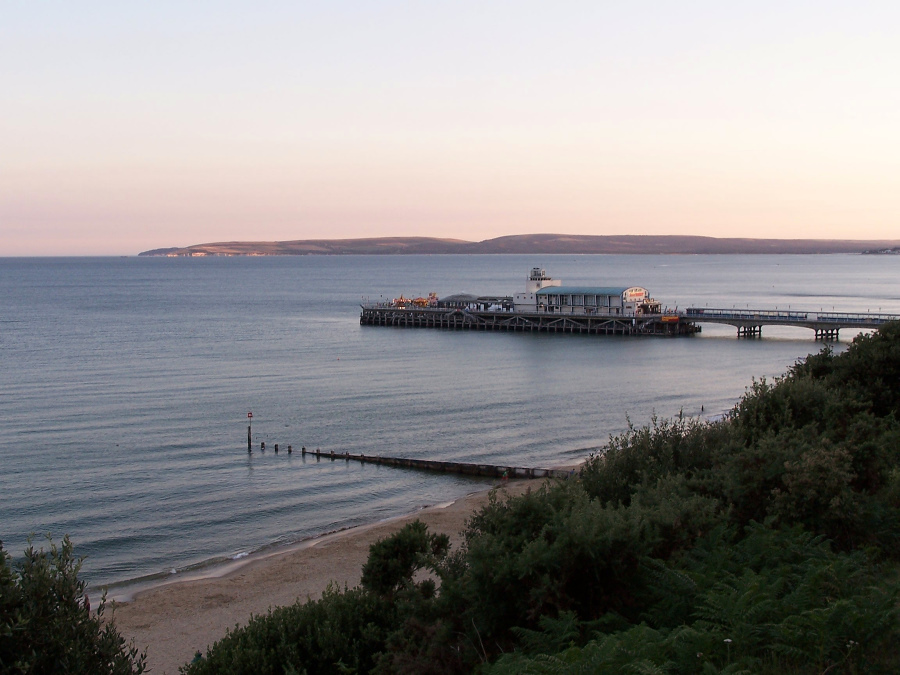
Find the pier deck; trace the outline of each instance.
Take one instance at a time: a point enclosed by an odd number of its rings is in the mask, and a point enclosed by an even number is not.
[[[522,312],[438,308],[426,307],[398,307],[387,305],[361,305],[360,325],[432,328],[456,330],[569,333],[577,333],[599,335],[689,335],[700,331],[699,327],[676,315],[652,315],[628,316],[584,313]]]

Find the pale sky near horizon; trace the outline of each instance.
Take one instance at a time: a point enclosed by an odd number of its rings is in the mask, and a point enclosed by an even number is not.
[[[408,236],[434,236],[473,240],[536,232],[580,234],[689,234],[728,237],[900,239],[900,2],[832,1],[539,2],[459,1],[132,2],[7,0],[0,7],[0,255],[130,255],[153,248],[219,241]]]

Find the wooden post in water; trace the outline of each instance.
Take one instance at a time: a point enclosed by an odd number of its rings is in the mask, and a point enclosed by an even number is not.
[[[252,435],[251,431],[252,423],[252,412],[248,412],[248,430],[247,434],[248,448],[248,454],[252,452]]]

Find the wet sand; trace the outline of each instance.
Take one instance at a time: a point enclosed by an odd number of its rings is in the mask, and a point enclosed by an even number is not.
[[[150,673],[176,675],[179,667],[190,661],[198,650],[203,652],[230,628],[245,624],[251,615],[265,614],[269,608],[292,604],[298,599],[317,599],[331,582],[342,588],[358,586],[370,545],[398,530],[405,524],[417,518],[427,524],[430,531],[449,535],[454,549],[459,545],[466,522],[476,509],[487,502],[490,490],[470,494],[454,503],[430,507],[404,517],[334,533],[300,544],[285,551],[246,560],[218,577],[172,582],[137,593],[129,602],[114,604],[112,615],[121,634],[147,653]],[[518,494],[538,487],[545,481],[537,479],[512,481],[499,487],[501,493]]]

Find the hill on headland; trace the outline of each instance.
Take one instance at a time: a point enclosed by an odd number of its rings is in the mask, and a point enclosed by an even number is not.
[[[158,249],[142,252],[139,256],[250,256],[283,255],[439,254],[759,254],[766,253],[789,254],[861,253],[865,251],[882,250],[900,245],[899,240],[842,240],[721,238],[697,236],[603,235],[528,234],[504,236],[477,242],[426,237],[393,237],[350,239],[327,239],[272,242],[224,242]]]

